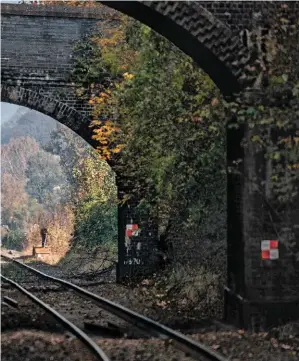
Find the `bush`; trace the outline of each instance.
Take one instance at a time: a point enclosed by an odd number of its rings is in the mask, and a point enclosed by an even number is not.
[[[223,312],[222,305],[223,307],[223,286],[224,282],[223,275],[218,273],[214,273],[204,267],[199,266],[196,268],[184,267],[180,266],[174,268],[170,274],[167,281],[167,287],[168,295],[174,297],[177,301],[178,307],[201,312],[202,318],[207,317],[221,317]]]
[[[76,230],[75,234],[77,239],[76,243],[83,245],[87,248],[90,249],[101,244],[110,245],[117,242],[117,208],[116,204],[102,203],[95,204],[85,203],[79,210]]]
[[[2,242],[2,246],[8,249],[16,250],[18,251],[22,251],[26,243],[26,236],[24,232],[20,229],[14,229],[16,230],[11,230],[3,237]]]
[[[28,225],[28,232],[27,236],[28,240],[26,249],[24,250],[24,254],[28,255],[32,254],[33,247],[41,246],[41,239],[40,230],[41,226],[46,227],[48,232],[47,241],[47,246],[51,248],[51,255],[43,255],[43,261],[50,264],[55,264],[62,258],[63,258],[70,248],[70,244],[74,229],[74,214],[70,207],[65,206],[63,207],[57,207],[55,213],[51,215],[45,213],[43,219],[42,216],[39,223]]]

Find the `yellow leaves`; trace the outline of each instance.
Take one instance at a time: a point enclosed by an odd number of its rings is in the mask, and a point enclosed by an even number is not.
[[[105,124],[107,126],[111,126],[111,127],[115,125],[113,121],[112,123],[112,121],[108,119],[102,122],[102,124]]]
[[[111,97],[112,92],[109,90],[106,92],[101,92],[98,96],[94,96],[87,102],[91,105],[100,105],[104,104],[108,102],[110,97]]]
[[[121,151],[124,147],[126,145],[122,144],[119,144],[119,145],[111,150],[112,153],[117,153],[121,152]]]
[[[90,127],[93,127],[97,125],[100,125],[102,122],[98,120],[93,120],[91,123]]]
[[[107,160],[111,159],[112,154],[116,154],[121,152],[125,145],[123,144],[118,144],[120,140],[119,138],[119,134],[121,130],[119,126],[109,119],[105,121],[100,121],[96,119],[91,122],[92,126],[97,127],[93,131],[92,139],[95,139],[99,144],[96,149],[100,155],[101,159]]]
[[[89,100],[89,104],[93,104],[92,105],[96,104],[100,104],[104,102],[106,100],[102,97],[94,97],[93,99]]]
[[[95,98],[95,103],[98,104],[104,103],[105,99],[98,97]]]
[[[113,29],[112,35],[107,37],[98,39],[98,42],[101,47],[102,47],[104,52],[110,48],[118,46],[120,43],[124,42],[125,38],[124,39],[124,34],[121,28],[116,28],[118,29]]]
[[[96,150],[100,155],[100,159],[105,160],[110,160],[111,158],[111,153],[108,147],[100,147],[102,148],[97,148]]]
[[[109,39],[105,38],[104,39],[100,39],[98,40],[98,44],[102,47],[106,47],[109,43]]]
[[[124,79],[127,80],[132,80],[130,79],[134,78],[135,75],[131,74],[127,72],[123,74]]]

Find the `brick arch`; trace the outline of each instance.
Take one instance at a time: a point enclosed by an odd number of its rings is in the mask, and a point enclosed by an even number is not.
[[[196,2],[150,1],[103,1],[102,3],[107,6],[122,12],[138,20],[147,25],[165,37],[181,49],[185,53],[193,58],[198,64],[211,78],[219,88],[224,95],[230,95],[239,91],[248,86],[252,85],[255,79],[255,69],[252,67],[254,60],[248,48],[244,46],[239,36],[232,32],[232,30],[202,6]]]
[[[91,136],[90,119],[75,109],[57,99],[41,94],[36,91],[18,86],[14,86],[2,84],[1,89],[1,101],[26,107],[49,116],[69,128],[80,136],[91,145],[94,146]]]

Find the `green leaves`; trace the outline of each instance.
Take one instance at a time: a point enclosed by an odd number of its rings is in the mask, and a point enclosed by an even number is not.
[[[246,109],[246,114],[249,115],[256,115],[257,113],[257,109],[253,107],[248,107],[247,111]]]
[[[164,39],[145,26],[141,26],[130,38],[129,43],[123,47],[124,58],[129,44],[138,44],[139,48],[135,55],[135,61],[131,64],[130,71],[135,76],[130,81],[122,83],[112,91],[113,103],[117,109],[118,117],[114,119],[121,125],[125,147],[121,154],[121,161],[115,165],[116,172],[123,178],[129,177],[134,179],[132,193],[142,191],[142,203],[151,203],[154,198],[156,202],[156,209],[161,219],[167,218],[181,207],[188,207],[197,202],[208,183],[215,182],[214,192],[223,194],[225,187],[225,172],[221,172],[225,165],[225,124],[223,106],[220,94],[211,81],[192,61]],[[120,51],[116,48],[115,54]]]

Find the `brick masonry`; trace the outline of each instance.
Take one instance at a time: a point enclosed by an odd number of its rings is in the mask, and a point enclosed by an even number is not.
[[[85,126],[86,118],[90,116],[91,106],[76,97],[74,85],[71,79],[74,57],[74,46],[77,42],[98,31],[97,22],[103,23],[102,31],[105,32],[105,27],[116,21],[114,11],[104,8],[97,12],[79,10],[75,8],[55,7],[47,7],[41,6],[37,8],[31,5],[12,5],[2,4],[1,9],[2,16],[1,21],[1,37],[2,63],[1,69],[2,83],[5,87],[9,86],[11,91],[13,87],[19,89],[24,88],[37,93],[40,100],[43,95],[46,102],[50,99],[58,101],[68,107],[73,108],[81,114],[81,121]],[[83,127],[69,122],[65,124],[76,132]],[[5,95],[9,101],[9,92],[6,88]],[[35,109],[34,103],[30,102],[31,107]],[[76,121],[79,121],[77,116]]]
[[[103,2],[109,6],[95,9],[58,6],[1,5],[2,52],[2,100],[29,107],[49,115],[66,125],[92,144],[89,126],[91,107],[76,97],[71,77],[74,55],[73,44],[96,31],[96,24],[100,21],[102,30],[118,21],[118,13],[110,8],[123,12],[145,23],[166,37],[197,62],[207,72],[224,94],[230,96],[235,93],[252,87],[260,70],[256,60],[258,56],[255,45],[250,42],[251,32],[257,28],[271,26],[271,14],[281,7],[282,2],[223,2],[219,1],[201,2],[153,2],[141,1],[131,2]],[[263,218],[261,204],[250,186],[249,182],[229,176],[228,223],[228,273],[229,287],[249,302],[283,304],[288,302],[294,305],[299,298],[298,268],[291,253],[283,252],[283,259],[273,268],[265,268],[260,262],[260,240],[264,237],[273,237],[255,220]],[[151,270],[156,264],[154,251],[157,238],[157,228],[154,222],[149,222],[148,215],[136,212],[136,199],[119,210],[119,239],[120,261],[127,264],[119,268],[119,276],[136,274],[139,269]],[[140,267],[130,267],[125,256],[124,237],[125,225],[132,221],[141,224],[142,232],[140,238],[144,245],[143,251],[145,263]],[[229,133],[228,162],[244,155],[239,145],[244,133]],[[257,159],[248,151],[245,155],[245,175],[255,171]],[[298,2],[287,2],[296,12],[299,8]]]

